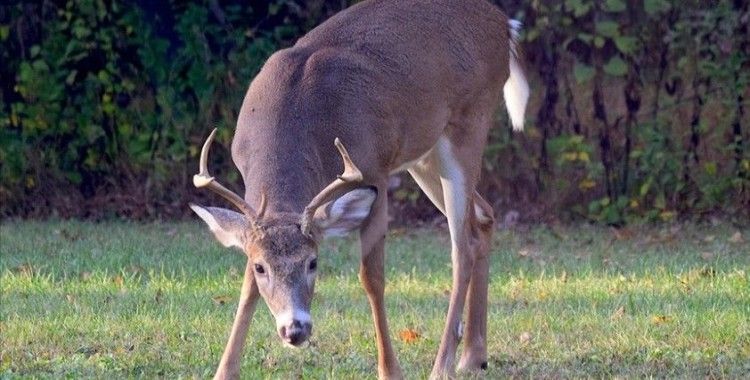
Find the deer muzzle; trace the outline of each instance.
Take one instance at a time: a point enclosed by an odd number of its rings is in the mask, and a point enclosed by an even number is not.
[[[284,343],[296,347],[305,342],[310,337],[312,330],[312,324],[310,316],[308,312],[301,310],[294,310],[292,311],[283,313],[276,318],[277,332]]]

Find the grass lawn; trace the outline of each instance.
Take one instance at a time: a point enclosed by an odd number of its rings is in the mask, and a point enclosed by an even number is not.
[[[492,259],[488,334],[490,361],[486,378],[525,377],[716,377],[737,378],[750,377],[750,229],[721,225],[650,226],[618,231],[588,225],[497,232]],[[206,378],[212,375],[230,330],[244,267],[244,255],[221,247],[199,223],[157,224],[4,221],[0,226],[0,377],[87,378],[166,377]],[[357,278],[358,254],[354,239],[327,242],[320,253],[318,286],[313,308],[314,333],[308,348],[285,349],[276,335],[271,315],[261,303],[249,332],[243,366],[243,378],[376,378],[376,349],[368,302]],[[391,332],[402,367],[408,378],[427,378],[436,352],[448,302],[450,271],[447,231],[393,231],[387,247],[387,303]]]

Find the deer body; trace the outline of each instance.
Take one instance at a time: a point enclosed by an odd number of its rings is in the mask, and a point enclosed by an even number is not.
[[[336,15],[299,40],[295,46],[275,53],[253,81],[244,100],[232,146],[233,158],[244,178],[247,200],[257,203],[266,182],[285,182],[277,194],[296,198],[279,200],[302,210],[309,200],[341,171],[340,161],[332,142],[337,136],[342,141],[368,182],[375,182],[405,163],[415,160],[434,146],[449,124],[462,129],[478,98],[497,106],[501,89],[508,74],[508,23],[494,6],[479,0],[470,5],[456,1],[407,2],[364,2]],[[459,22],[452,14],[461,14],[470,20]],[[269,196],[269,206],[275,207],[277,200]]]
[[[240,248],[249,256],[240,303],[230,338],[215,377],[237,377],[246,330],[258,298],[262,295],[275,317],[281,339],[294,346],[308,338],[312,327],[309,314],[319,239],[359,229],[362,254],[360,277],[371,304],[378,346],[379,378],[401,378],[401,372],[390,342],[384,306],[384,241],[387,230],[387,178],[393,173],[407,169],[437,208],[447,216],[452,242],[453,285],[447,320],[431,377],[452,376],[456,349],[462,333],[461,317],[467,302],[466,345],[459,366],[470,371],[486,367],[487,256],[494,220],[491,207],[475,191],[481,168],[481,154],[503,91],[515,128],[521,129],[528,88],[516,58],[511,26],[506,16],[487,1],[408,0],[395,2],[364,1],[336,15],[307,34],[294,45],[271,56],[246,92],[232,146],[232,157],[243,178],[246,190],[244,199],[229,193],[208,175],[205,156],[213,134],[204,147],[200,175],[196,177],[196,186],[208,186],[231,200],[243,213],[191,205],[223,244]],[[346,170],[337,180],[343,162]]]

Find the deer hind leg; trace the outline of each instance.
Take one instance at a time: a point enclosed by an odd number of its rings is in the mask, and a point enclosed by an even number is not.
[[[430,378],[440,378],[452,376],[456,351],[463,330],[461,320],[474,264],[474,235],[471,230],[475,220],[474,187],[477,175],[467,170],[467,160],[479,158],[462,158],[448,138],[442,137],[431,153],[408,171],[426,194],[441,212],[447,216],[452,241],[451,258],[453,269],[453,283],[447,318],[436,360]],[[475,153],[468,156],[477,156]]]
[[[487,368],[487,341],[486,336],[489,269],[489,253],[491,248],[492,236],[495,224],[494,213],[491,207],[475,190],[474,195],[474,221],[472,228],[474,263],[467,298],[467,312],[466,335],[463,352],[458,366],[459,370],[474,371]]]
[[[384,275],[384,252],[385,238],[387,231],[387,186],[378,186],[378,195],[372,206],[370,215],[364,222],[360,230],[361,253],[360,280],[367,294],[371,308],[376,335],[378,351],[378,379],[399,379],[403,378],[399,364],[391,344],[385,310],[384,295],[385,280]]]
[[[487,302],[489,267],[489,254],[495,222],[493,209],[478,193],[474,191],[474,213],[476,223],[472,224],[472,249],[474,256],[474,262],[467,297],[467,316],[465,334],[465,344],[461,359],[458,366],[459,370],[474,371],[487,368],[487,341],[486,336],[487,314]],[[434,205],[443,213],[445,209],[439,173],[428,170],[428,166],[424,165],[411,168],[409,172]]]

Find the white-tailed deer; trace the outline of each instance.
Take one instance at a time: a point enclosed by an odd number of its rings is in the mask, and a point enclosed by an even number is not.
[[[242,212],[191,205],[222,244],[242,249],[248,258],[237,314],[215,378],[238,378],[245,335],[259,296],[263,297],[276,320],[278,334],[286,344],[298,346],[310,336],[312,324],[309,312],[314,285],[320,239],[359,229],[361,249],[360,277],[372,310],[378,350],[378,372],[380,379],[403,377],[390,340],[384,301],[384,246],[387,229],[387,184],[389,175],[406,169],[447,219],[451,238],[452,288],[446,321],[431,378],[452,377],[457,346],[462,336],[462,316],[467,303],[464,350],[458,368],[474,371],[487,366],[486,335],[489,249],[494,222],[492,207],[474,190],[479,177],[482,153],[502,92],[514,129],[521,129],[529,91],[516,51],[518,25],[486,0],[405,0],[401,1],[363,1],[334,16],[301,38],[294,46],[273,54],[249,86],[240,113],[232,145],[232,156],[243,177],[246,192],[243,198],[221,186],[207,172],[207,156],[214,134],[207,139],[201,155],[200,172],[194,179],[196,187],[206,187],[225,197]]]

